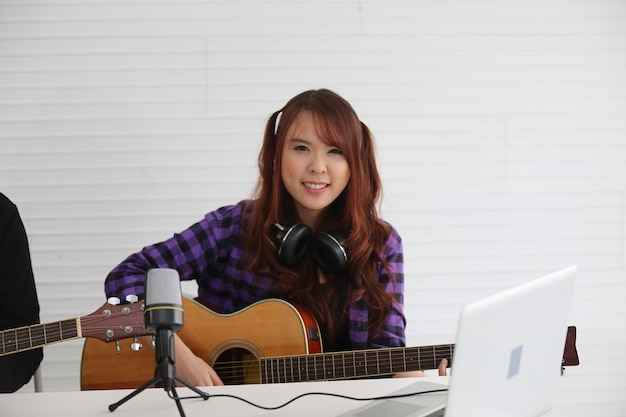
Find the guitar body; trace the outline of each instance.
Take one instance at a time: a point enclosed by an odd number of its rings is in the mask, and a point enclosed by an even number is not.
[[[184,326],[178,334],[191,350],[215,369],[225,384],[260,383],[259,359],[266,357],[320,353],[322,349],[320,332],[316,321],[308,312],[281,300],[273,299],[261,301],[233,314],[217,314],[194,300],[183,298]],[[130,350],[130,344],[120,343],[119,355],[114,345],[95,339],[86,339],[83,351],[81,367],[81,390],[110,389],[135,389],[154,377],[155,365],[155,355],[152,347],[146,346],[140,351]]]

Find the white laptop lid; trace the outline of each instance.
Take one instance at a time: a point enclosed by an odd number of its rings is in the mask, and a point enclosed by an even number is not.
[[[552,408],[557,381],[560,375],[575,277],[576,267],[572,266],[467,305],[461,311],[458,328],[445,415],[447,417],[475,416],[488,417],[535,417],[546,413]]]
[[[469,304],[464,307],[460,314],[448,392],[420,395],[372,402],[344,414],[340,417],[372,417],[376,416],[393,417],[536,417],[548,412],[552,407],[557,380],[560,375],[576,269],[572,266]],[[446,387],[420,380],[392,394],[402,394],[440,389]]]

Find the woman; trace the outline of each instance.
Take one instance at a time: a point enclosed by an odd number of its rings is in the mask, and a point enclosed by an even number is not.
[[[217,312],[230,313],[267,298],[280,298],[306,307],[319,322],[325,351],[401,346],[405,345],[403,305],[403,251],[400,237],[394,227],[378,218],[376,206],[381,190],[381,183],[376,164],[372,134],[359,119],[349,103],[331,90],[322,89],[302,92],[272,115],[267,124],[259,160],[260,175],[254,200],[245,200],[209,213],[199,222],[168,240],[148,247],[129,257],[109,274],[105,284],[106,294],[124,299],[131,294],[143,297],[145,274],[149,268],[164,267],[176,269],[183,280],[195,279],[198,284],[198,299]],[[189,383],[200,386],[221,384],[220,377],[176,337],[177,374]]]

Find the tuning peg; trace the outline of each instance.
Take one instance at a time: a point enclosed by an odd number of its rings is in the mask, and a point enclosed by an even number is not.
[[[117,354],[121,354],[121,350],[120,346],[119,341],[117,338],[114,343],[115,343],[115,346]]]
[[[137,296],[138,295],[132,294],[128,295],[127,295],[125,299],[128,303],[134,303],[138,301],[139,300]]]
[[[143,346],[141,342],[138,341],[137,337],[134,337],[133,340],[133,344],[132,342],[130,346],[132,351],[139,351],[141,350]]]
[[[119,305],[121,301],[120,300],[118,297],[109,297],[107,301],[108,303],[109,304],[113,306]]]

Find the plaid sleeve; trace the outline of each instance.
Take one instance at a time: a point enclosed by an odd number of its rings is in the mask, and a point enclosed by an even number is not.
[[[224,247],[220,243],[221,236],[228,235],[225,231],[239,226],[238,222],[233,221],[239,206],[230,206],[208,213],[203,220],[194,224],[187,229],[162,242],[145,247],[140,251],[129,256],[109,273],[105,281],[105,293],[108,298],[114,296],[123,301],[129,295],[137,295],[141,300],[144,296],[144,285],[146,272],[152,268],[171,268],[177,270],[182,280],[188,280],[195,279],[202,274],[209,264],[220,256],[220,249]]]

